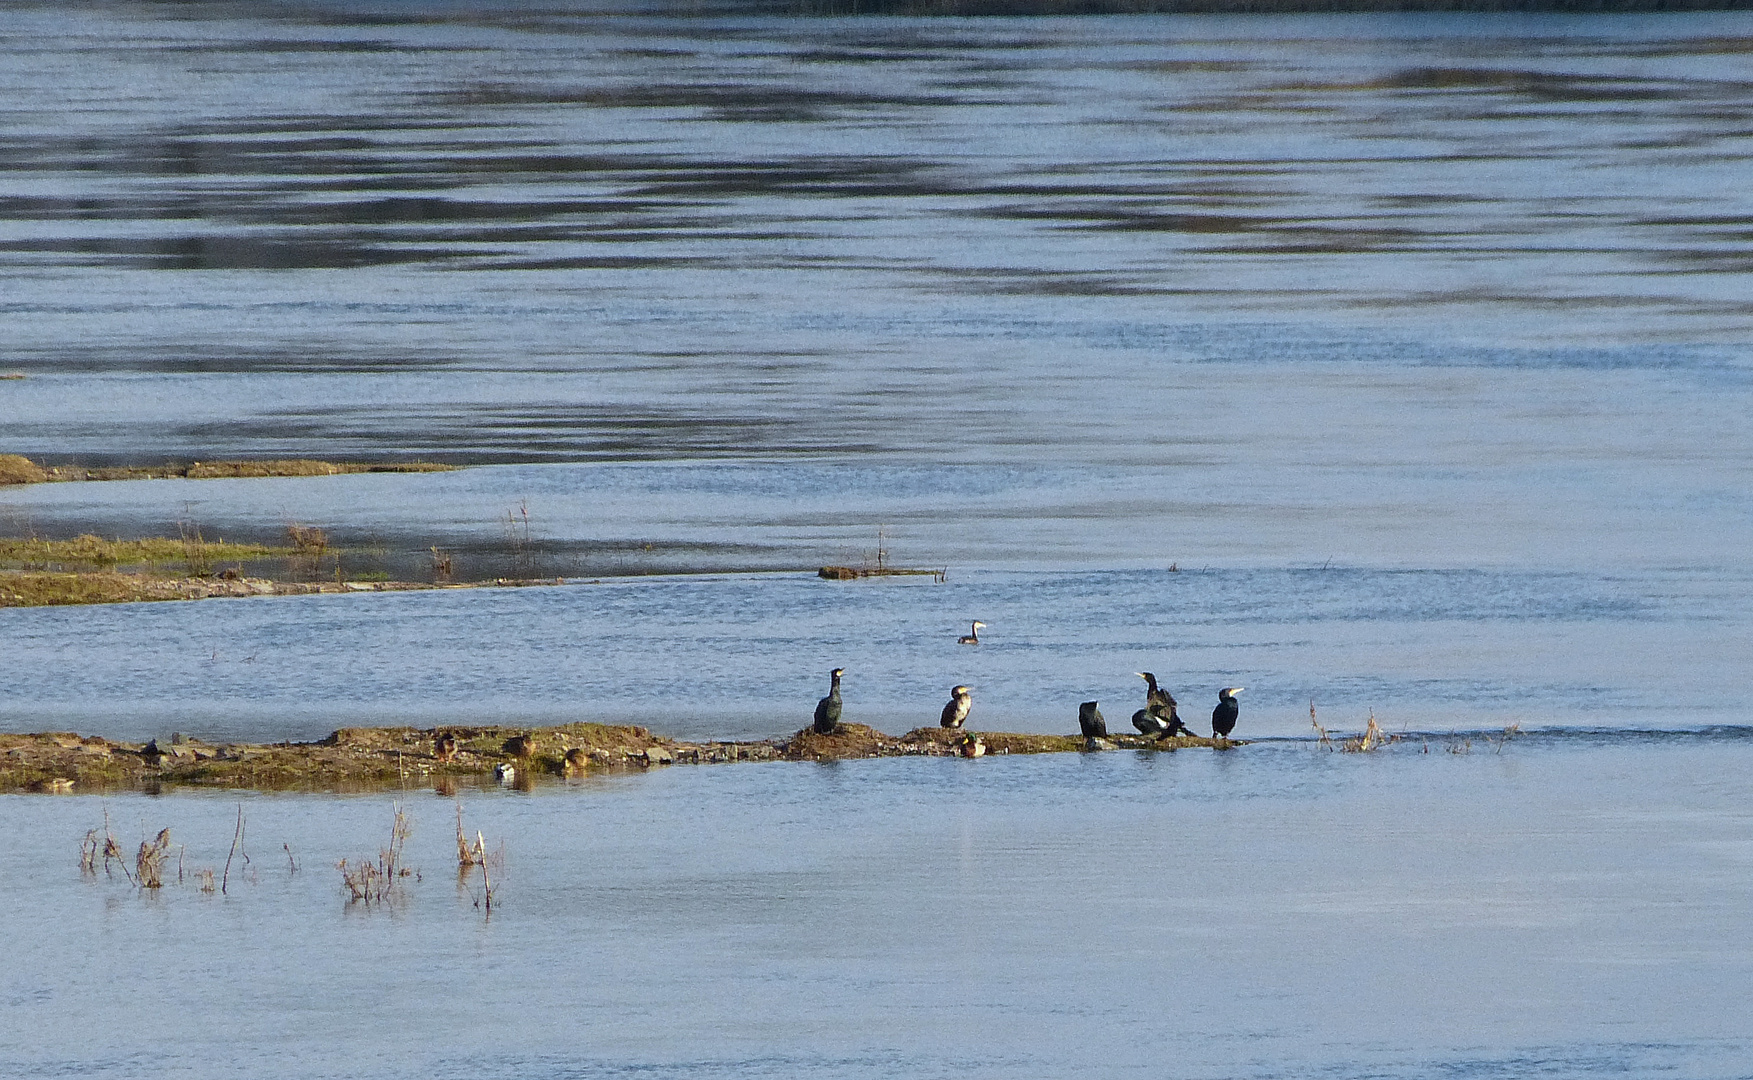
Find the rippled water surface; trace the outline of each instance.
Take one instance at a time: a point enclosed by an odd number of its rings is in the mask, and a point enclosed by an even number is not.
[[[245,797],[247,869],[235,859],[226,896],[175,883],[150,896],[76,868],[79,837],[109,818],[125,845],[169,826],[186,871],[224,867],[238,808],[228,796],[3,798],[10,963],[0,970],[0,1067],[9,1075],[491,1076],[1163,1076],[1599,1077],[1742,1078],[1752,1057],[1742,992],[1753,970],[1747,737],[1545,736],[1461,755],[1396,747],[1385,756],[1330,754],[1302,743],[1249,747],[1245,753],[1118,754],[691,767],[518,794],[463,793],[464,816],[506,854],[492,919],[472,906],[481,884],[455,882],[452,800],[412,791],[402,803],[415,820],[401,902],[370,912],[343,902],[334,861],[372,855],[390,827],[389,798]]]
[[[831,666],[846,666],[846,717],[897,732],[934,719],[950,684],[973,684],[976,727],[1061,732],[1089,698],[1121,729],[1154,670],[1200,729],[1218,686],[1244,685],[1240,752],[692,768],[463,800],[508,856],[503,907],[488,922],[450,879],[450,801],[417,792],[408,898],[381,912],[345,907],[333,862],[374,852],[389,824],[387,799],[245,796],[253,860],[225,897],[78,878],[77,841],[108,812],[126,847],[169,825],[193,867],[223,859],[238,809],[229,796],[1,798],[0,894],[12,956],[0,969],[0,1072],[10,1075],[943,1076],[1747,1077],[1748,739],[1753,726],[1753,363],[1749,271],[1753,15],[910,19],[600,12],[555,4],[10,4],[0,14],[0,369],[0,452],[84,465],[241,457],[441,460],[471,467],[441,474],[41,485],[0,490],[0,531],[279,538],[293,522],[328,529],[346,575],[429,576],[435,547],[467,578],[567,578],[555,587],[0,611],[0,728],[235,739],[314,738],[341,724],[633,720],[675,736],[779,737],[802,726]],[[1329,727],[1411,733],[1380,756],[1331,755],[1305,741],[1311,704]],[[814,568],[876,560],[947,571],[944,580],[825,583]],[[1516,723],[1535,734],[1502,746],[1481,736]],[[988,623],[978,649],[953,643],[974,618]]]

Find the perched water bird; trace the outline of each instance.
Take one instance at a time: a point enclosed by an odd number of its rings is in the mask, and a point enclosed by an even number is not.
[[[959,685],[952,688],[950,701],[943,708],[939,722],[943,728],[962,728],[971,708],[970,686]]]
[[[1141,734],[1163,738],[1187,732],[1184,722],[1178,717],[1176,700],[1167,692],[1159,686],[1153,673],[1138,671],[1137,676],[1147,680],[1147,707],[1133,714],[1132,721]]]
[[[1219,703],[1214,709],[1212,716],[1213,737],[1227,739],[1235,727],[1239,712],[1239,706],[1234,697],[1246,688],[1240,687],[1220,689]]]
[[[445,732],[434,737],[434,757],[441,762],[449,762],[454,758],[458,747],[457,741],[453,733]]]
[[[836,668],[831,671],[831,686],[829,694],[818,702],[814,715],[813,730],[819,734],[832,734],[837,728],[841,717],[842,707],[840,684],[844,669]]]
[[[959,752],[962,756],[972,758],[986,755],[986,748],[984,742],[978,735],[971,735],[966,737],[960,746]]]
[[[972,622],[970,633],[962,636],[958,638],[958,644],[964,644],[977,645],[980,643],[978,637],[978,630],[986,626],[983,622],[977,620]]]
[[[1086,738],[1106,738],[1108,734],[1103,717],[1098,708],[1098,702],[1090,701],[1079,704],[1079,722],[1082,735]]]
[[[534,735],[523,734],[511,737],[503,745],[503,751],[516,757],[525,758],[532,756],[536,748]]]
[[[1132,722],[1135,728],[1143,735],[1161,738],[1166,735],[1168,727],[1167,723],[1151,714],[1148,709],[1138,709],[1132,716]]]
[[[589,766],[589,756],[586,751],[581,748],[570,748],[565,752],[563,760],[565,769],[573,771],[583,771]]]
[[[514,766],[508,763],[500,763],[495,766],[494,771],[495,780],[503,783],[510,783],[515,780],[516,770]]]

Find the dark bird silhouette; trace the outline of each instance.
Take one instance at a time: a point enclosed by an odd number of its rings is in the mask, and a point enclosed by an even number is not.
[[[970,687],[963,685],[952,688],[950,701],[943,708],[939,722],[943,728],[962,728],[971,708]]]
[[[1079,704],[1079,722],[1082,735],[1086,738],[1106,738],[1108,734],[1104,719],[1098,708],[1098,702],[1090,701]]]
[[[1141,672],[1135,674],[1147,681],[1147,706],[1133,714],[1132,721],[1141,734],[1163,738],[1188,732],[1184,722],[1178,717],[1176,700],[1167,691],[1159,686],[1153,673]]]
[[[814,731],[819,734],[832,734],[837,728],[841,717],[842,707],[840,685],[844,669],[836,668],[831,671],[831,689],[826,697],[820,699],[814,713]]]
[[[1243,691],[1244,687],[1234,687],[1220,690],[1219,701],[1212,714],[1213,737],[1227,739],[1236,726],[1240,707],[1233,696]]]
[[[458,747],[458,742],[453,733],[444,732],[434,737],[434,757],[441,762],[448,762],[455,758]]]
[[[983,622],[977,620],[972,622],[970,634],[962,636],[958,638],[958,644],[967,644],[976,645],[980,644],[978,637],[978,630],[986,626]]]

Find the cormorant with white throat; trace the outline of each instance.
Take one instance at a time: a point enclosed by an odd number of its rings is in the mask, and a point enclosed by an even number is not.
[[[1220,690],[1219,701],[1212,714],[1213,737],[1227,739],[1236,726],[1240,707],[1233,696],[1243,691],[1244,687],[1233,687]]]
[[[819,701],[815,710],[813,726],[815,732],[819,734],[831,734],[837,729],[842,711],[840,686],[844,668],[834,668],[831,673],[831,684],[830,693]]]
[[[1147,707],[1138,711],[1132,717],[1133,724],[1142,734],[1160,739],[1188,732],[1184,722],[1178,717],[1176,700],[1166,691],[1159,686],[1153,673],[1138,671],[1137,676],[1147,680]]]
[[[971,707],[971,688],[965,685],[956,685],[951,692],[951,699],[943,708],[940,719],[940,725],[944,728],[958,729],[963,727]]]

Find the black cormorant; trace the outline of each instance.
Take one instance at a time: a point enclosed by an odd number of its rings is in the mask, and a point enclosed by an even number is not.
[[[1159,687],[1153,672],[1134,673],[1148,682],[1147,707],[1135,713],[1132,718],[1133,725],[1143,734],[1163,738],[1188,732],[1187,728],[1177,713],[1177,703],[1170,693]]]
[[[970,687],[963,685],[958,685],[951,690],[951,699],[943,708],[939,722],[943,728],[962,728],[971,708]]]
[[[1079,722],[1082,735],[1086,738],[1106,738],[1108,734],[1103,717],[1098,708],[1098,702],[1094,701],[1080,703],[1079,712]]]
[[[819,701],[814,714],[814,731],[819,734],[831,734],[836,730],[840,720],[842,709],[840,684],[844,669],[836,668],[831,671],[831,686],[830,693]]]
[[[1226,739],[1234,729],[1238,718],[1239,707],[1233,695],[1243,692],[1244,687],[1234,687],[1220,690],[1219,703],[1214,709],[1212,716],[1213,737]]]
[[[970,634],[962,636],[958,638],[958,644],[966,644],[977,645],[980,643],[978,637],[978,630],[986,625],[982,622],[977,620],[972,622]]]

